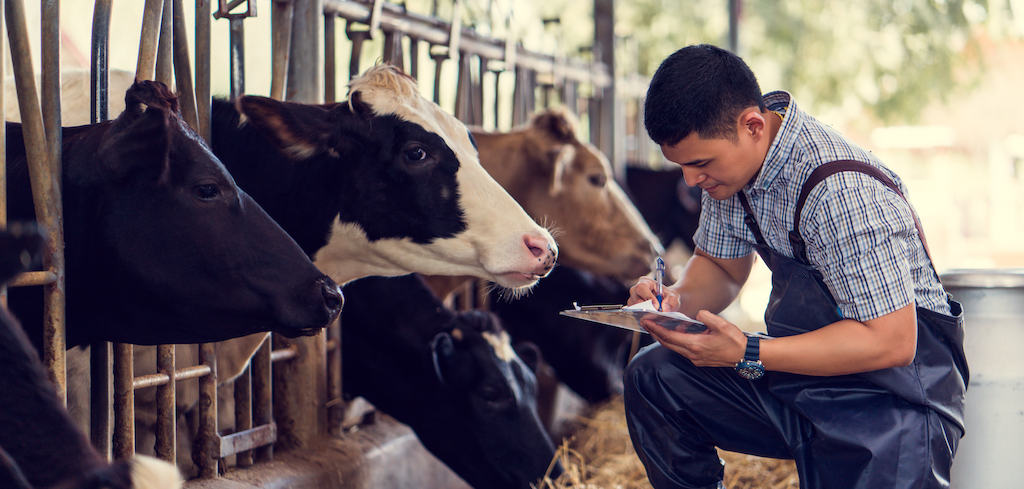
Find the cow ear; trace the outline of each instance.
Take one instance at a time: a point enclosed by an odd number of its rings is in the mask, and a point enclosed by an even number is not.
[[[430,346],[435,374],[438,380],[444,385],[448,384],[448,379],[455,353],[454,343],[451,337],[448,333],[443,332],[436,335],[430,343]]]
[[[140,103],[136,103],[126,108],[103,137],[98,153],[101,168],[104,180],[123,181],[139,174],[156,181],[168,178],[168,160],[171,136],[170,129],[170,115],[167,110],[159,106],[150,106]]]
[[[536,116],[533,121],[533,126],[540,130],[550,137],[561,143],[571,143],[575,138],[575,123],[564,109],[552,109],[541,113]]]
[[[536,374],[539,367],[542,354],[538,346],[531,342],[521,342],[513,345],[513,348],[519,357],[530,370]]]
[[[361,93],[357,91],[351,93],[348,102],[348,106],[352,113],[364,118],[372,115],[372,108],[366,102],[362,101]]]
[[[236,108],[243,116],[247,124],[251,124],[280,151],[293,160],[300,161],[331,150],[331,142],[333,133],[328,110],[312,105],[281,102],[271,98],[256,96],[241,96],[236,103]]]

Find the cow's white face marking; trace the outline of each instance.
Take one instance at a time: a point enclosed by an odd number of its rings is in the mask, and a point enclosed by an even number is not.
[[[507,332],[501,331],[497,333],[487,332],[483,332],[482,335],[487,342],[492,346],[497,357],[503,361],[507,362],[511,362],[516,356],[510,342],[510,337]]]
[[[350,106],[355,95],[377,115],[393,115],[418,125],[442,138],[460,161],[457,174],[459,206],[466,224],[466,230],[450,238],[437,239],[426,245],[403,239],[384,239],[371,242],[357,225],[336,222],[330,244],[318,253],[316,264],[339,283],[370,275],[400,275],[412,272],[440,275],[470,275],[493,281],[502,287],[524,291],[549,272],[557,255],[557,245],[549,232],[534,221],[522,208],[482,167],[466,126],[419,93],[415,80],[390,65],[377,65],[350,83]],[[449,195],[457,189],[444,189]]]

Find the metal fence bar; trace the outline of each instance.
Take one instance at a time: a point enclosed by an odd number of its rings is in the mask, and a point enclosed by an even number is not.
[[[140,80],[155,80],[155,68],[163,9],[163,0],[146,0],[143,15],[143,23],[141,33],[138,60],[136,70],[136,78]]]
[[[199,425],[193,447],[193,460],[199,471],[199,476],[203,478],[214,478],[218,476],[215,452],[219,443],[217,431],[217,368],[214,344],[206,343],[199,346],[199,363],[209,368],[209,374],[199,379]]]
[[[211,68],[210,54],[211,50],[211,7],[210,0],[195,0],[195,54],[196,62],[195,91],[198,123],[200,136],[209,143],[211,139],[210,121],[212,116],[212,106],[210,72]]]
[[[169,379],[165,384],[156,387],[157,415],[156,438],[156,445],[155,450],[157,457],[172,463],[176,463],[176,431],[175,427],[176,417],[175,345],[158,345],[157,350],[157,370]]]
[[[258,350],[251,360],[252,378],[252,420],[254,424],[260,426],[273,424],[272,385],[271,355],[272,345],[272,339],[268,338]],[[253,449],[253,458],[255,463],[272,461],[273,455],[273,444],[269,444]],[[275,440],[276,438],[276,426],[275,428]]]
[[[234,380],[234,410],[235,424],[234,429],[236,433],[240,433],[245,432],[253,428],[252,404],[252,387],[251,366],[245,368],[241,375]],[[241,467],[250,467],[253,463],[252,453],[247,449],[236,452],[236,466]],[[271,437],[270,442],[275,441]],[[221,448],[224,446],[222,441]],[[250,445],[244,445],[250,448]]]
[[[52,161],[52,154],[47,149],[47,139],[38,94],[36,90],[27,25],[23,0],[6,0],[5,5],[5,16],[11,52],[20,54],[12,57],[27,155],[29,163],[28,167],[37,220],[47,231],[49,235],[43,257],[43,267],[56,275],[57,280],[44,286],[44,330],[43,361],[60,398],[66,401],[64,313],[64,266],[61,194],[60,161]]]
[[[162,13],[161,12],[155,72],[155,79],[169,87],[174,87],[173,79],[174,77],[173,68],[173,7],[172,0],[163,0]]]
[[[272,59],[272,75],[270,97],[279,100],[284,100],[287,86],[287,75],[290,53],[294,4],[291,0],[273,0],[272,5],[272,12],[271,21],[273,58]],[[333,48],[333,43],[324,46]]]
[[[135,452],[134,393],[133,385],[134,371],[133,345],[120,343],[113,344],[114,356],[114,424],[113,455],[114,459],[123,459],[133,457]]]
[[[195,91],[191,69],[191,65],[184,9],[182,0],[173,0],[173,52],[175,79],[182,117],[193,130],[199,131],[199,124],[196,104]]]

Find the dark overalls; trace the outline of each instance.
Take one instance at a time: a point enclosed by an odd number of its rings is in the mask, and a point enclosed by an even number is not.
[[[968,372],[963,352],[962,307],[950,298],[952,317],[917,307],[918,336],[916,357],[911,365],[852,375],[818,377],[768,371],[759,381],[744,380],[731,368],[696,367],[685,357],[657,344],[644,348],[630,363],[625,374],[625,403],[630,436],[654,488],[717,488],[725,472],[715,448],[773,458],[795,460],[802,489],[835,488],[947,488],[954,451],[963,433],[963,411]],[[765,316],[769,336],[779,337],[804,333],[843,319],[820,274],[806,259],[798,228],[791,233],[796,260],[769,249],[741,191],[740,198],[747,214],[746,222],[757,240],[756,249],[772,272],[772,290]],[[843,161],[822,165],[804,186],[804,195],[825,177],[838,171],[861,171],[879,179],[898,192],[898,187],[873,166]],[[797,206],[795,223],[799,223],[802,198]]]

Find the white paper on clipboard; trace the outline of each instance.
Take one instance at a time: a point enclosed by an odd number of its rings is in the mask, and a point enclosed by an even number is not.
[[[581,306],[574,303],[574,309],[563,311],[559,314],[567,316],[635,331],[647,333],[641,326],[641,320],[649,320],[670,330],[681,331],[688,333],[701,333],[707,329],[706,325],[679,312],[660,312],[653,306],[652,301],[648,300],[631,306]]]

